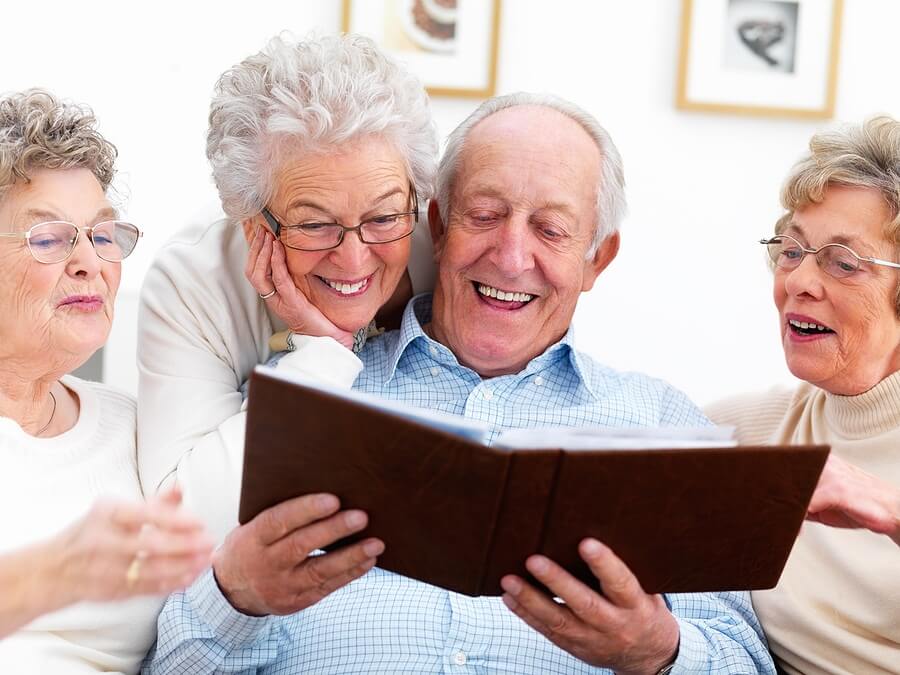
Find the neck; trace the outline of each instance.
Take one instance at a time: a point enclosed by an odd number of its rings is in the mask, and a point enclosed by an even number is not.
[[[4,362],[0,366],[0,416],[12,419],[27,433],[34,435],[45,428],[50,420],[52,411],[55,407],[51,392],[58,381],[58,374],[45,374],[33,377],[23,377],[20,370],[8,367]]]

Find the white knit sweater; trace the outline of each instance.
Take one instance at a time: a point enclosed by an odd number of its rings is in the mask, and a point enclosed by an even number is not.
[[[51,537],[85,513],[99,497],[110,496],[137,502],[142,497],[137,475],[135,448],[135,403],[130,397],[104,386],[69,376],[62,379],[62,383],[77,394],[80,402],[79,420],[71,430],[53,438],[35,438],[23,432],[15,421],[0,416],[0,550],[8,551]],[[46,675],[106,672],[137,673],[142,659],[155,638],[157,616],[164,598],[140,598],[116,603],[81,603],[39,618],[0,642],[0,672],[12,675]]]
[[[208,227],[186,229],[163,247],[145,279],[140,302],[138,356],[139,374],[138,453],[141,482],[147,495],[176,480],[184,493],[184,505],[202,519],[218,542],[236,525],[242,471],[245,419],[240,388],[255,366],[268,361],[270,335],[285,328],[243,276],[248,247],[241,228],[220,220]],[[363,364],[353,354],[330,338],[304,338],[296,341],[300,348],[276,366],[335,384],[351,386]],[[431,289],[433,282],[432,246],[426,227],[414,231],[409,269],[414,292]]]
[[[860,675],[900,673],[900,548],[887,537],[862,530],[845,530],[805,522],[776,589],[752,593],[753,603],[780,666],[788,673]],[[806,383],[795,390],[776,390],[760,395],[741,396],[712,405],[705,413],[716,423],[736,425],[739,444],[830,444],[834,454],[900,488],[900,371],[859,396],[835,396]]]

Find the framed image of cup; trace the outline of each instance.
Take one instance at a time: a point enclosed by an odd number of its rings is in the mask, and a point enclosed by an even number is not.
[[[501,0],[343,0],[343,31],[364,34],[374,39],[380,47],[404,63],[422,79],[430,94],[437,95],[483,98],[492,96],[495,92]]]
[[[807,118],[830,118],[834,110],[843,0],[682,0],[682,28],[676,100],[676,107],[687,110]]]

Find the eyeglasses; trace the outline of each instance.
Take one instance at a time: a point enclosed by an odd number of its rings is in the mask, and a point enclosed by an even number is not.
[[[847,246],[837,243],[829,243],[817,249],[804,247],[798,240],[786,235],[779,235],[769,239],[761,239],[759,243],[766,245],[769,256],[775,265],[781,269],[790,270],[798,268],[807,254],[813,254],[820,268],[834,278],[844,278],[848,277],[857,271],[863,261],[869,263],[893,268],[900,269],[900,264],[872,257],[861,256]]]
[[[25,232],[0,233],[0,237],[12,237],[25,239],[29,250],[34,259],[41,263],[50,264],[61,262],[69,258],[75,249],[80,232],[84,231],[91,242],[98,257],[109,262],[120,262],[133,252],[138,240],[143,234],[135,225],[121,221],[105,221],[89,227],[80,228],[72,223],[63,221],[52,221],[36,224]]]
[[[412,234],[418,218],[418,203],[415,188],[410,184],[410,191],[413,207],[410,211],[380,215],[365,221],[354,227],[348,227],[336,222],[316,222],[293,225],[282,225],[266,207],[261,211],[276,237],[288,248],[306,251],[321,251],[338,247],[342,243],[345,233],[355,231],[363,244],[382,244],[400,240]]]

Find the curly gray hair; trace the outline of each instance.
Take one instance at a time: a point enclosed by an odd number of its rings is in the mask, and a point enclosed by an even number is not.
[[[342,35],[291,42],[280,36],[271,39],[263,50],[225,72],[218,81],[210,110],[207,153],[225,213],[236,222],[258,214],[274,193],[274,176],[282,162],[283,152],[314,152],[367,135],[379,135],[392,142],[407,162],[407,170],[422,202],[432,196],[437,150],[436,130],[431,117],[427,95],[420,81],[382,53],[370,39],[356,35]]]
[[[796,211],[814,203],[822,202],[829,185],[874,189],[878,191],[888,206],[891,218],[885,225],[885,235],[893,245],[895,254],[900,256],[900,121],[881,114],[858,124],[814,134],[809,143],[809,152],[793,166],[781,190],[781,203],[786,212],[776,223],[775,234],[780,234],[787,227]],[[897,313],[900,317],[900,284],[898,284],[895,301]]]
[[[92,172],[106,192],[115,174],[116,148],[96,130],[96,119],[90,108],[62,101],[46,90],[30,89],[0,97],[0,200],[16,181],[28,182],[32,171],[43,168],[52,169],[86,168]]]
[[[573,103],[552,95],[520,92],[489,99],[483,103],[448,136],[447,146],[439,164],[436,183],[436,197],[442,220],[448,222],[450,201],[461,155],[468,134],[478,123],[496,112],[517,106],[542,106],[559,112],[581,125],[598,146],[601,155],[600,180],[597,196],[597,221],[592,242],[586,254],[587,259],[592,257],[603,240],[610,235],[618,231],[627,210],[623,164],[620,154],[608,133],[591,114]]]

